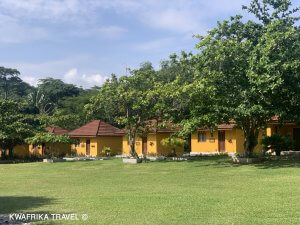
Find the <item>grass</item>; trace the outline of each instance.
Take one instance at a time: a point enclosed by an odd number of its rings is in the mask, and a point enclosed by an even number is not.
[[[119,160],[81,162],[59,163],[52,164],[38,163],[0,165],[0,213],[28,212],[33,213],[67,213],[88,214],[88,221],[38,221],[37,224],[147,224],[151,225],[156,224],[180,225],[187,224],[239,224],[243,225],[252,224],[300,224],[300,177],[299,162],[266,162],[261,164],[238,166],[229,163],[227,158],[204,158],[198,161],[180,162],[164,162],[144,163],[137,165],[125,165]]]

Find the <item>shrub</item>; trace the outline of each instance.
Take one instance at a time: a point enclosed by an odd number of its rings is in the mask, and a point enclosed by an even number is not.
[[[110,147],[105,147],[107,146],[103,147],[102,152],[105,156],[111,156],[111,152],[112,152]]]
[[[273,134],[272,136],[266,136],[262,139],[261,143],[263,146],[264,153],[265,152],[271,149],[271,151],[276,153],[277,156],[280,156],[281,151],[285,151],[292,150],[294,146],[293,141],[290,136],[285,136],[277,134]]]
[[[169,155],[167,156],[176,156],[176,148],[179,147],[183,147],[185,143],[185,141],[183,139],[175,137],[168,137],[170,138],[166,138],[161,141],[161,143],[164,147],[165,146],[172,148],[172,153]]]
[[[72,157],[76,157],[78,154],[77,155],[77,150],[75,149],[71,149],[71,155]]]
[[[53,159],[54,158],[62,158],[66,156],[66,153],[65,152],[61,152],[59,149],[53,148],[48,148],[44,150],[44,157]]]
[[[77,157],[78,156],[77,151],[76,149],[71,149],[71,152],[65,155],[68,157]]]

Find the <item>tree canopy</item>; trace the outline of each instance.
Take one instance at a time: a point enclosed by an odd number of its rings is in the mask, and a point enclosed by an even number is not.
[[[217,27],[209,32],[207,36],[198,36],[200,41],[197,47],[200,51],[196,56],[198,73],[196,73],[195,81],[188,88],[193,103],[190,119],[186,121],[185,126],[191,128],[205,125],[209,127],[215,127],[219,124],[234,121],[237,127],[243,130],[245,138],[245,154],[250,155],[257,144],[258,135],[261,130],[272,117],[276,115],[283,119],[287,117],[293,109],[299,108],[300,74],[299,60],[300,56],[299,35],[299,29],[294,24],[297,18],[292,17],[292,13],[299,9],[289,10],[291,2],[287,0],[273,1],[263,1],[253,0],[249,7],[244,7],[258,18],[260,22],[250,21],[244,23],[241,16],[236,16],[219,23]]]
[[[37,129],[38,125],[37,121],[35,121],[33,117],[29,115],[24,113],[23,109],[23,105],[15,101],[9,100],[0,100],[0,147],[2,150],[9,150],[9,154],[12,158],[13,154],[13,148],[17,145],[25,144],[25,139],[29,137],[34,135],[35,130]]]
[[[131,76],[125,76],[118,78],[114,76],[103,85],[96,97],[92,98],[92,102],[87,107],[87,109],[92,115],[97,116],[107,121],[112,121],[122,127],[124,127],[127,133],[132,156],[137,156],[135,149],[135,139],[143,125],[144,122],[151,119],[155,116],[153,109],[155,104],[155,100],[149,94],[153,86],[153,80],[155,72],[150,64],[143,64],[140,69],[131,71]]]

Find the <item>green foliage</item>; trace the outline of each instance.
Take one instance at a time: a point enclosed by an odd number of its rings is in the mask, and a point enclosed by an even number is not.
[[[70,157],[71,155],[71,157],[75,157],[78,156],[77,150],[75,149],[71,149]]]
[[[57,108],[55,112],[52,117],[52,124],[50,125],[54,125],[62,127],[68,130],[72,130],[85,124],[91,119],[87,117],[87,113],[85,110],[85,105],[87,105],[92,97],[96,96],[100,88],[98,87],[93,87],[93,88],[86,90],[81,91],[79,95],[78,96],[66,97],[59,101]]]
[[[76,142],[75,140],[65,135],[58,135],[46,132],[38,132],[40,133],[36,133],[35,136],[25,139],[26,143],[34,145],[41,145],[47,143],[58,143],[71,144]]]
[[[108,147],[104,146],[102,150],[102,154],[104,154],[106,156],[111,156],[112,151],[110,147]]]
[[[156,102],[150,93],[153,87],[155,71],[148,64],[144,64],[140,69],[131,71],[131,76],[123,76],[118,79],[115,75],[109,80],[104,83],[97,96],[92,98],[91,103],[86,108],[92,117],[95,117],[107,121],[113,121],[113,124],[117,124],[122,127],[125,127],[131,148],[131,154],[136,157],[137,157],[135,150],[135,139],[144,122],[153,118],[155,114],[153,109]]]
[[[175,137],[168,137],[170,138],[166,138],[162,140],[161,139],[161,143],[164,147],[165,146],[173,148],[182,147],[184,146],[185,142],[183,139]]]
[[[293,149],[294,148],[294,144],[292,139],[290,136],[286,136],[278,134],[274,134],[271,136],[266,136],[262,138],[261,144],[263,145],[263,149],[265,152],[271,150],[271,151],[276,153],[277,156],[280,156],[281,151],[288,151]]]
[[[153,87],[149,94],[150,98],[152,98],[155,102],[153,110],[156,117],[162,120],[166,120],[171,121],[175,123],[179,123],[183,120],[189,118],[190,114],[190,106],[193,104],[190,100],[187,90],[189,85],[193,83],[195,74],[196,62],[195,58],[190,52],[189,54],[182,52],[180,56],[175,54],[171,55],[169,60],[163,61],[161,64],[161,69],[157,71],[155,75]]]
[[[47,101],[56,104],[63,98],[65,97],[76,96],[79,94],[82,89],[76,87],[75,85],[71,84],[67,84],[62,81],[63,80],[51,78],[47,78],[45,79],[41,79],[38,84],[37,88],[41,91]]]
[[[36,128],[39,125],[35,119],[30,115],[24,113],[23,109],[24,105],[14,101],[10,100],[0,100],[0,148],[3,150],[8,149],[10,152],[10,156],[14,155],[13,154],[13,148],[17,145],[25,144],[24,140],[29,137],[33,135]]]
[[[176,153],[176,148],[183,147],[185,144],[185,140],[182,139],[177,137],[170,137],[168,138],[162,139],[161,142],[162,145],[168,147],[172,148],[172,153],[168,156],[174,156],[178,155]]]
[[[300,99],[300,65],[299,61],[300,53],[300,34],[298,28],[293,24],[296,20],[288,10],[291,5],[289,0],[263,1],[254,0],[247,9],[263,21],[253,21],[243,22],[242,16],[236,16],[222,22],[218,22],[217,28],[211,30],[205,37],[199,36],[200,41],[197,47],[200,51],[195,57],[197,63],[194,82],[184,88],[182,93],[188,92],[190,103],[190,118],[184,121],[184,130],[190,132],[199,126],[215,127],[219,124],[235,121],[238,128],[243,130],[245,138],[245,143],[244,147],[247,155],[251,155],[257,143],[258,135],[272,116],[277,115],[282,119],[286,118],[291,115],[299,115]],[[297,12],[297,8],[291,12]]]
[[[12,99],[16,100],[16,99],[20,100],[22,97],[26,97],[33,88],[28,84],[22,81],[19,77],[20,73],[18,70],[9,68],[1,67],[0,68],[0,95],[5,99]]]
[[[45,79],[41,79],[38,84],[37,88],[30,93],[28,97],[28,101],[31,106],[31,107],[36,109],[37,113],[42,114],[52,115],[55,111],[60,100],[61,101],[63,98],[68,97],[77,96],[83,90],[81,89],[76,87],[75,85],[69,84],[64,83],[62,80],[58,79],[51,78],[47,78]]]

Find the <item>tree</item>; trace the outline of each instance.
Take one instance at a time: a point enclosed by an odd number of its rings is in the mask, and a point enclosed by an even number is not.
[[[30,104],[36,108],[39,112],[41,114],[46,114],[50,115],[54,113],[55,109],[60,101],[63,99],[67,97],[78,96],[82,90],[82,89],[75,86],[76,85],[68,84],[64,83],[62,80],[58,79],[51,78],[47,78],[45,79],[41,79],[38,84],[36,90],[35,90],[30,94],[29,99]]]
[[[2,150],[2,156],[5,150],[9,150],[9,156],[13,158],[13,149],[16,145],[20,145],[25,143],[25,139],[33,135],[35,130],[35,128],[38,124],[30,115],[26,114],[22,111],[23,105],[17,102],[10,100],[0,100],[0,147]]]
[[[46,95],[42,93],[44,92],[39,88],[33,90],[32,91],[28,96],[28,101],[27,101],[29,105],[33,110],[35,112],[38,114],[42,114],[49,115],[53,113],[55,108],[55,104],[53,102],[49,102],[49,100],[44,96]]]
[[[66,135],[59,135],[47,132],[38,132],[32,137],[26,138],[25,141],[27,144],[36,145],[42,145],[42,154],[49,154],[55,157],[59,157],[61,156],[54,151],[57,149],[53,149],[55,143],[68,144],[74,144],[78,142],[74,139],[73,139]],[[49,144],[50,144],[50,151],[46,153],[44,147],[46,143]]]
[[[153,108],[155,101],[149,96],[149,92],[153,87],[153,79],[155,75],[155,71],[148,64],[144,64],[140,69],[131,71],[131,76],[124,76],[118,79],[118,78],[114,76],[103,85],[96,97],[92,98],[92,103],[87,106],[87,109],[92,115],[109,120],[112,120],[120,126],[125,128],[127,134],[132,156],[137,157],[138,156],[135,150],[135,139],[143,127],[143,124],[148,120],[154,118]]]
[[[191,117],[185,122],[185,126],[190,130],[200,126],[216,127],[219,123],[228,123],[235,120],[236,127],[242,129],[245,137],[244,148],[247,156],[251,155],[255,146],[257,145],[259,132],[264,128],[272,116],[277,115],[283,118],[292,111],[299,107],[300,79],[299,74],[300,70],[299,57],[300,59],[299,30],[295,25],[296,18],[291,16],[298,8],[290,10],[291,4],[290,0],[253,0],[249,7],[245,7],[249,12],[254,13],[259,22],[251,21],[243,22],[242,16],[236,16],[219,23],[216,29],[209,31],[208,35],[203,37],[199,36],[200,42],[196,47],[201,51],[195,56],[197,61],[195,81],[187,87],[192,104],[191,109]]]
[[[186,87],[194,81],[195,65],[195,59],[191,53],[181,52],[181,55],[172,54],[169,60],[161,61],[161,69],[156,73],[155,77],[154,86],[150,95],[156,102],[154,110],[156,115],[160,120],[164,120],[171,121],[175,123],[179,123],[183,120],[188,118],[190,110],[189,109],[191,103],[187,95],[183,90]]]
[[[79,95],[78,96],[66,97],[59,101],[57,106],[57,110],[55,112],[52,117],[52,124],[49,125],[54,125],[62,127],[68,130],[71,130],[81,126],[87,123],[89,119],[86,112],[84,107],[89,103],[91,98],[95,96],[96,96],[100,89],[99,87],[93,87],[93,88],[81,91]],[[110,123],[113,121],[106,121]]]
[[[0,92],[4,99],[9,99],[7,98],[14,99],[19,99],[22,97],[26,96],[33,88],[28,84],[22,81],[19,77],[20,73],[18,70],[9,68],[1,67],[0,68]]]

